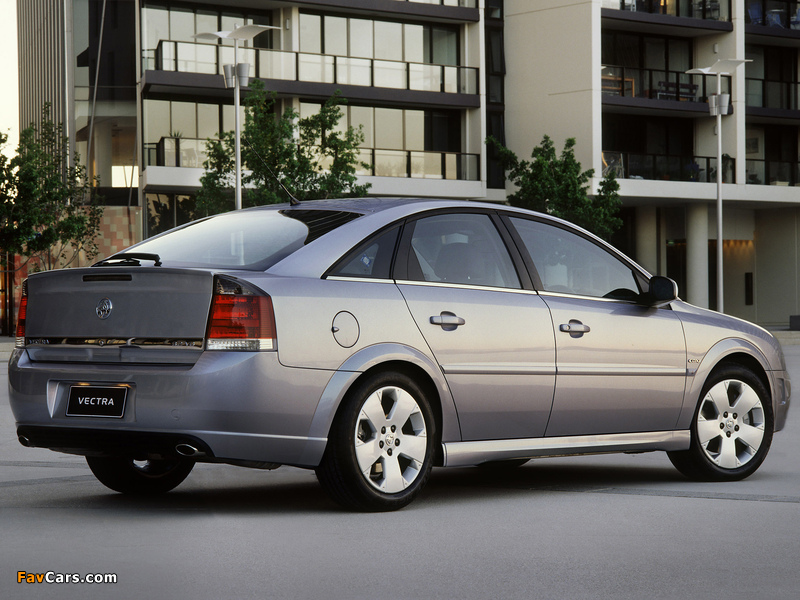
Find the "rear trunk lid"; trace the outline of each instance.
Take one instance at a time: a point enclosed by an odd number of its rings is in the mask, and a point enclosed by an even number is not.
[[[154,363],[193,364],[202,352],[213,288],[213,272],[198,270],[137,267],[130,268],[104,267],[55,271],[33,275],[27,280],[28,302],[26,325],[26,347],[32,360],[39,361],[114,363]]]

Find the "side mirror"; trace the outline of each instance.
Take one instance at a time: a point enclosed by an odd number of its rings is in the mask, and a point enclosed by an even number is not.
[[[661,276],[653,276],[649,282],[649,290],[642,296],[643,303],[653,307],[661,307],[677,299],[678,295],[678,288],[676,282],[669,278]]]

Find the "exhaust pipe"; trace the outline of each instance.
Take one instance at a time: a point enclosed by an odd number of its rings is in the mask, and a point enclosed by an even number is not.
[[[193,446],[189,444],[185,443],[180,443],[175,446],[175,451],[180,455],[186,457],[190,457],[205,456],[205,453],[199,450]]]
[[[32,447],[32,443],[31,443],[30,439],[23,435],[19,435],[21,436],[18,436],[18,439],[21,444],[22,445],[26,447]]]

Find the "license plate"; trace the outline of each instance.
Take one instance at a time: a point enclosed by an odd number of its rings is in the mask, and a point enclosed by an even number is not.
[[[88,417],[121,418],[123,417],[128,388],[127,386],[71,386],[66,413],[67,416]]]

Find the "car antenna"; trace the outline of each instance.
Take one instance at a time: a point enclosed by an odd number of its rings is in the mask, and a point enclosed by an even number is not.
[[[287,195],[289,199],[290,206],[296,206],[300,205],[300,201],[293,195],[291,193],[283,183],[276,175],[269,165],[255,149],[246,136],[242,133],[242,137],[256,156],[257,156],[268,170],[274,179]]]

